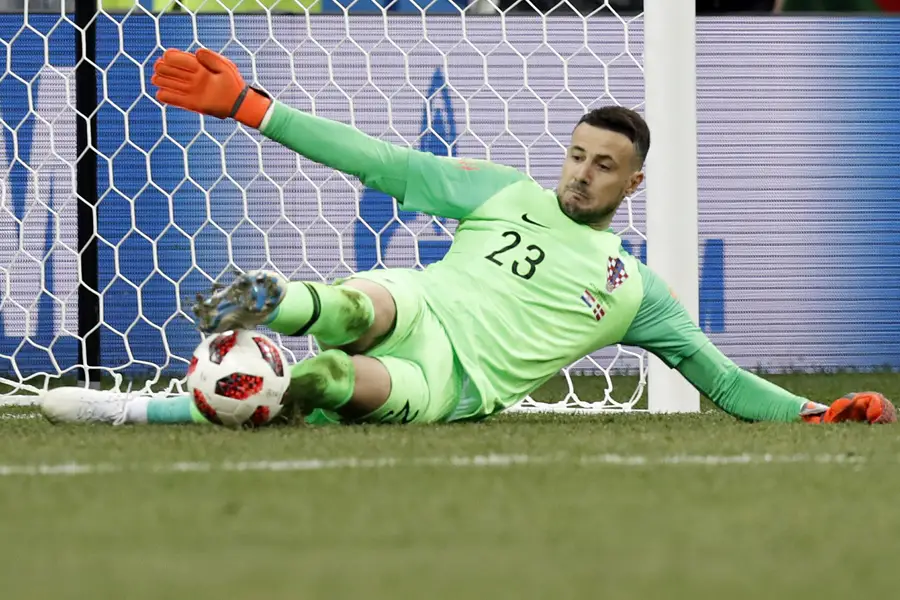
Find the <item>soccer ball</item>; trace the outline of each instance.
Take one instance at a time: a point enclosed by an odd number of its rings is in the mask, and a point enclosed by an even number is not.
[[[258,332],[246,330],[234,330],[207,337],[195,350],[188,368],[186,384],[196,407],[203,416],[211,422],[233,428],[264,426],[277,417],[285,407],[283,403],[290,381],[288,365],[283,354],[271,339]]]

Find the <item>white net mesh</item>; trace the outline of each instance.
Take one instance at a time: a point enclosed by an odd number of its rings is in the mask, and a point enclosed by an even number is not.
[[[30,14],[0,21],[6,62],[0,85],[2,104],[0,267],[3,288],[0,357],[6,403],[60,381],[71,383],[85,358],[85,329],[78,305],[94,293],[99,300],[99,368],[104,374],[156,389],[182,377],[200,335],[194,330],[189,308],[195,294],[235,269],[273,268],[294,279],[327,281],[373,267],[420,267],[440,258],[452,240],[455,222],[398,211],[393,200],[347,176],[311,162],[236,124],[159,106],[149,81],[153,63],[164,48],[211,48],[235,60],[247,79],[290,105],[351,124],[376,137],[440,154],[485,158],[520,168],[542,183],[553,187],[573,124],[585,110],[612,103],[640,109],[643,99],[641,16],[622,16],[607,2],[587,17],[558,9],[549,15],[472,14],[492,7],[483,3],[449,14],[353,14],[234,14],[211,0],[202,9],[218,8],[218,15],[188,10],[160,15],[137,6],[122,14],[101,11],[95,18],[98,107],[91,116],[76,111],[75,68],[85,57],[74,56],[75,38],[83,33],[69,14]],[[540,400],[526,398],[519,409],[556,407],[595,410],[633,408],[641,399],[647,366],[644,353],[616,346],[575,362]],[[97,290],[79,295],[86,262],[78,243],[78,205],[92,200],[76,194],[76,120],[96,116],[96,135],[88,144],[97,154],[97,200],[90,225],[97,244]],[[640,258],[643,253],[643,205],[640,191],[621,211],[613,225]],[[278,340],[296,361],[317,351],[309,338]],[[624,386],[612,381],[620,373],[632,376]]]

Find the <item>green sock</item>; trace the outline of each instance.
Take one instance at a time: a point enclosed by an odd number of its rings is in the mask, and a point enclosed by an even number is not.
[[[327,350],[312,358],[295,364],[291,368],[291,382],[288,393],[292,402],[307,411],[311,409],[321,409],[325,411],[335,411],[345,404],[351,399],[355,382],[355,372],[351,357],[341,350]]]
[[[358,290],[348,287],[305,282],[290,282],[284,298],[267,322],[267,326],[278,333],[297,336],[309,334],[315,336],[320,343],[335,347],[350,343],[358,339],[369,329],[374,321],[374,309],[370,297]]]

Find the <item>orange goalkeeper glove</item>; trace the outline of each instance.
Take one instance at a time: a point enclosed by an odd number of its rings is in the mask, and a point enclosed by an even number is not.
[[[250,127],[258,128],[273,100],[264,92],[251,87],[247,84],[234,63],[220,54],[201,48],[195,53],[184,52],[176,49],[168,49],[155,63],[151,83],[159,88],[155,96],[160,102],[195,112],[213,116],[221,119],[232,118]]]
[[[871,424],[890,423],[896,422],[896,413],[895,408],[891,402],[881,394],[874,392],[850,393],[835,401],[823,411],[824,406],[813,403],[808,403],[801,412],[801,417],[804,421],[812,423],[835,423],[847,421],[866,422]]]

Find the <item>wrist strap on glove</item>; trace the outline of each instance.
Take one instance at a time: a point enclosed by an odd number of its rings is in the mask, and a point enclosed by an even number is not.
[[[271,98],[267,93],[260,89],[245,85],[233,106],[229,117],[234,119],[252,128],[259,128],[272,102]]]

